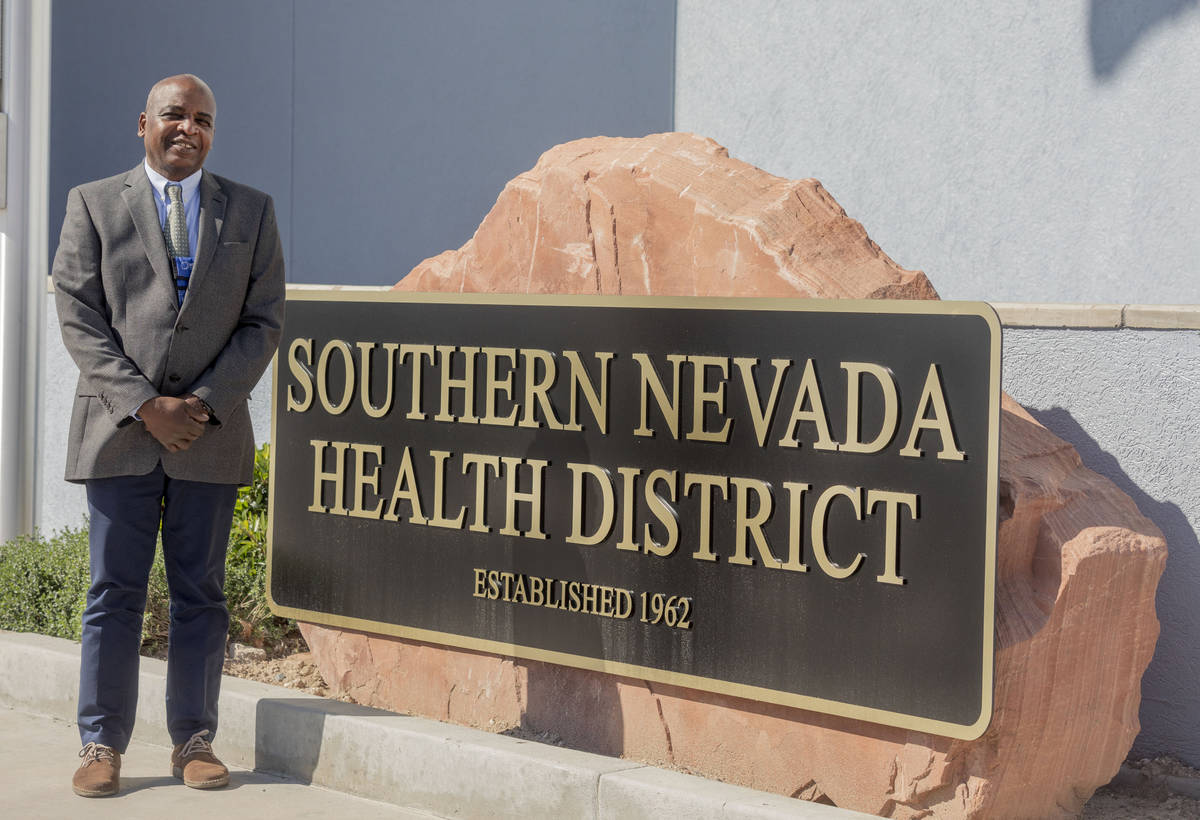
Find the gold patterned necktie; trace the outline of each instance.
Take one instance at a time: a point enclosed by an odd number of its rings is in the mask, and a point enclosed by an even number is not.
[[[166,236],[169,255],[173,257],[187,257],[191,255],[189,241],[186,216],[182,196],[182,186],[176,183],[168,183],[166,187],[168,202],[166,228]]]

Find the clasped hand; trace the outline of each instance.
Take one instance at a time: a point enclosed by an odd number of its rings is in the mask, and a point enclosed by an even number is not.
[[[160,396],[149,400],[140,407],[138,413],[150,433],[169,452],[178,452],[188,449],[204,432],[209,415],[204,409],[200,399],[193,395],[181,397]]]

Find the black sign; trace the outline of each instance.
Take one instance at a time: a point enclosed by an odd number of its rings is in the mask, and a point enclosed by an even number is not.
[[[291,294],[275,375],[269,590],[276,612],[306,620],[605,671],[965,738],[981,735],[990,720],[998,450],[1000,330],[993,310],[977,302],[534,298],[311,291]]]

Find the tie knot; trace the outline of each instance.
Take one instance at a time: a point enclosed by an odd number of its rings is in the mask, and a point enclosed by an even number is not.
[[[166,186],[166,191],[169,202],[173,204],[178,204],[182,202],[182,186],[178,183],[168,183]]]

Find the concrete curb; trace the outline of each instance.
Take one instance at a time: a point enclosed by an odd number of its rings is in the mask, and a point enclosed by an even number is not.
[[[869,815],[788,798],[635,763],[335,701],[227,676],[221,685],[219,753],[228,763],[283,775],[329,788],[446,817],[493,818],[594,818],[606,820],[669,817],[688,818],[849,820]],[[70,721],[75,717],[79,656],[79,644],[45,636],[0,631],[0,705]],[[164,712],[165,662],[142,658],[138,715],[139,738],[158,733],[167,743]]]

